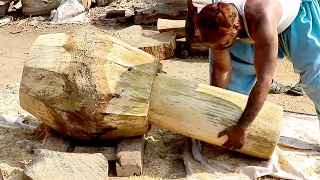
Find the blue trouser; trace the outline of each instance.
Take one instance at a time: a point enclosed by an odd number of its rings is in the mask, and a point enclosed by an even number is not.
[[[293,64],[294,72],[300,75],[302,86],[308,97],[314,102],[319,119],[320,119],[320,14],[319,5],[317,0],[302,0],[299,12],[297,16],[290,26],[285,31],[279,35],[279,46],[278,57],[283,58],[285,54]],[[256,81],[256,73],[253,65],[254,59],[254,44],[248,45],[239,40],[237,40],[235,44],[230,47],[233,68],[230,82],[227,89],[237,92],[248,95]],[[211,48],[209,51],[210,75],[210,83],[211,81],[211,76],[213,69],[213,63],[214,59]],[[218,0],[213,0],[214,2]]]

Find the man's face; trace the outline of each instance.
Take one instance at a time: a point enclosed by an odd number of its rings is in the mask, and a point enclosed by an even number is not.
[[[233,31],[230,31],[226,33],[222,34],[220,34],[212,30],[203,30],[199,29],[200,31],[200,38],[205,45],[211,48],[212,48],[213,51],[217,52],[222,50],[228,48],[233,45],[236,40],[237,36],[237,33]]]

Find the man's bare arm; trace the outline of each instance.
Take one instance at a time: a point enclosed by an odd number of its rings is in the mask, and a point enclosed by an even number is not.
[[[243,129],[247,129],[251,124],[261,109],[265,102],[267,97],[268,93],[272,80],[275,68],[277,57],[278,49],[277,22],[276,20],[268,19],[271,18],[266,16],[265,18],[261,18],[251,30],[251,36],[255,43],[255,54],[254,65],[256,72],[257,80],[249,96],[248,100],[247,105],[237,125]]]
[[[230,51],[228,48],[217,52],[215,52],[213,53],[214,57],[214,67],[212,75],[211,73],[212,78],[212,82],[210,82],[211,85],[222,88],[226,89],[229,83],[231,76],[232,69],[232,65]]]

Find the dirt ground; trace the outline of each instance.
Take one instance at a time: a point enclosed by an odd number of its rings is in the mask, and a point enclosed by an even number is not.
[[[112,35],[118,29],[125,27],[127,25],[119,25],[115,21],[111,20],[97,24],[77,25],[62,25],[58,26],[50,25],[42,26],[37,24],[40,19],[29,19],[25,20],[21,20],[11,25],[0,28],[0,39],[1,43],[0,50],[0,114],[8,114],[16,116],[22,115],[28,113],[20,108],[18,96],[19,84],[24,64],[27,60],[28,52],[34,40],[41,34],[63,32],[70,31],[74,29],[83,30],[94,28],[98,28],[103,30]],[[186,173],[182,157],[185,137],[156,127],[153,127],[147,135],[144,160],[144,169],[143,176],[145,179],[154,178],[177,179],[186,177]],[[22,139],[27,139],[31,140],[29,136],[30,130],[8,130],[0,128],[0,159],[0,168],[7,170],[5,176],[14,179],[20,179],[24,165],[30,160],[31,156],[28,150],[24,147],[19,146],[16,142]],[[205,57],[193,57],[186,59],[181,59],[175,58],[162,61],[163,69],[167,74],[184,79],[208,84],[209,80],[208,73],[208,59]],[[315,115],[315,109],[313,103],[305,96],[292,96],[284,94],[278,94],[276,95],[268,94],[268,101],[275,103],[283,107],[285,111]],[[298,82],[299,76],[293,73],[292,64],[287,60],[278,60],[274,79],[285,85],[293,85]],[[10,141],[4,141],[5,137],[11,137]],[[34,142],[40,144],[40,140]]]

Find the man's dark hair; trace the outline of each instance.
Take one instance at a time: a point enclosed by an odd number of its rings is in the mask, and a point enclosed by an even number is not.
[[[238,12],[235,7],[227,3],[219,2],[220,3],[211,4],[207,5],[196,15],[195,22],[196,27],[198,27],[200,31],[203,30],[213,30],[218,33],[221,34],[225,34],[232,28],[234,23],[238,20],[239,14],[238,16]]]

